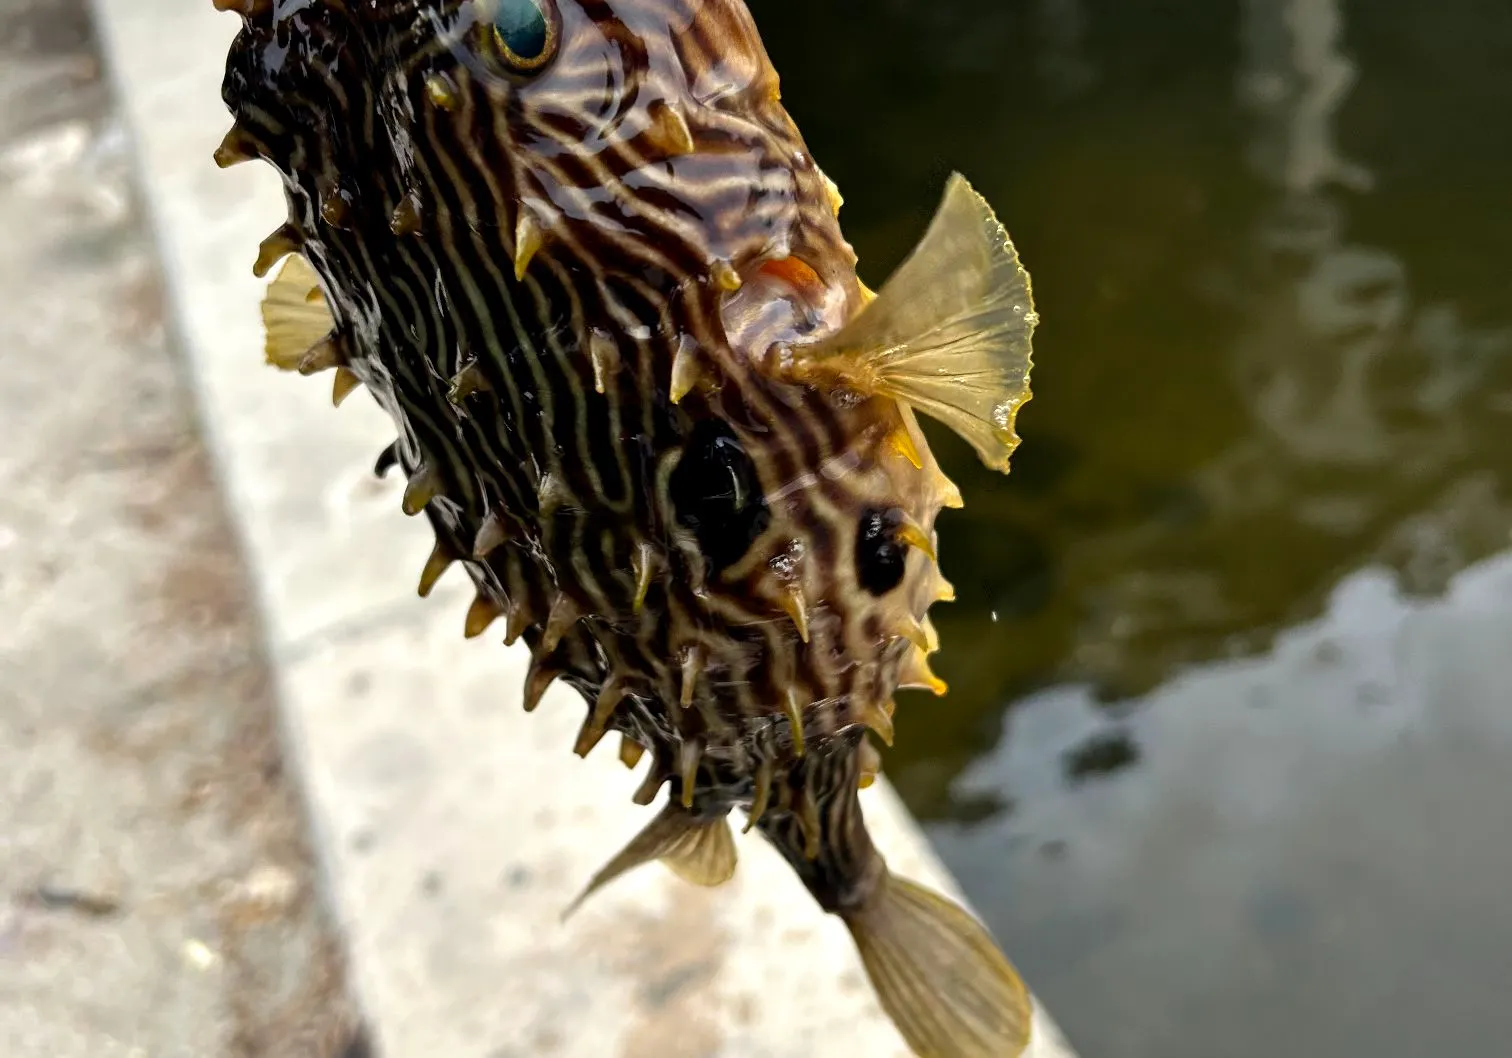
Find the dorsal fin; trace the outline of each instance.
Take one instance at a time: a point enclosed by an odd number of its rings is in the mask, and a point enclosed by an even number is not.
[[[924,237],[871,301],[853,320],[831,336],[816,343],[793,348],[789,376],[812,384],[841,386],[869,394],[890,396],[942,421],[971,443],[987,466],[1006,472],[1019,439],[1013,429],[1018,409],[1030,399],[1031,339],[1037,320],[1029,278],[1008,235],[990,207],[959,173],[951,175],[942,201]]]

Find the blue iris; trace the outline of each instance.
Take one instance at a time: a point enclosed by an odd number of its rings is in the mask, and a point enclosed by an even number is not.
[[[547,49],[550,33],[548,21],[537,0],[502,0],[494,19],[494,31],[508,58],[528,64],[540,59]]]

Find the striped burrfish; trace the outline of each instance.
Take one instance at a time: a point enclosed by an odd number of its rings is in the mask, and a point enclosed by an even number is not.
[[[624,872],[657,859],[694,884],[718,886],[736,870],[732,808],[781,853],[819,904],[847,925],[881,1004],[918,1056],[1007,1058],[1027,1045],[1031,999],[984,926],[952,901],[891,874],[868,836],[857,795],[880,768],[872,738],[890,745],[897,688],[945,689],[927,661],[939,644],[926,612],[953,592],[936,567],[936,515],[962,498],[938,466],[915,417],[919,411],[960,433],[988,465],[1006,471],[1027,389],[1035,316],[1028,277],[993,210],[956,174],[920,242],[875,295],[862,284],[837,219],[841,199],[780,102],[778,79],[743,0],[213,0],[245,23],[229,52],[222,96],[236,119],[215,157],[223,165],[260,157],[280,172],[290,213],[257,254],[259,276],[282,264],[264,302],[268,359],[281,369],[333,373],[335,402],[364,386],[398,430],[377,467],[406,474],[402,511],[427,518],[437,542],[419,582],[423,596],[449,566],[460,563],[477,588],[464,633],[477,637],[503,617],[505,642],[529,646],[526,710],[558,679],[587,700],[575,752],[585,756],[613,731],[628,765],[651,756],[637,802],[667,798],[651,823],[589,881],[585,896]]]

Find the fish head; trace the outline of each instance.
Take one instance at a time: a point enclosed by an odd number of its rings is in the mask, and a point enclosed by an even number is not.
[[[263,76],[239,78],[235,91],[245,100],[258,84],[277,87],[280,110],[308,102],[307,124],[365,143],[363,161],[380,172],[326,174],[328,178],[375,181],[412,192],[429,220],[501,231],[516,256],[526,262],[542,251],[567,263],[591,257],[597,276],[634,275],[663,300],[689,285],[731,290],[760,263],[800,253],[841,316],[859,306],[853,254],[834,221],[838,195],[811,158],[781,102],[777,76],[744,0],[276,0],[223,0],[272,6],[277,40],[257,50]],[[357,160],[339,150],[304,164],[334,168]]]

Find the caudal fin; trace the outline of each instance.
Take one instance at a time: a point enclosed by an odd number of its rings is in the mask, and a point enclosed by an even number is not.
[[[562,914],[563,921],[577,910],[588,897],[618,877],[639,866],[659,860],[680,877],[696,885],[711,887],[721,885],[732,877],[736,868],[737,856],[730,825],[725,818],[709,820],[696,818],[678,803],[669,802],[655,818],[592,878],[584,890]]]
[[[1018,1058],[1028,1046],[1032,1008],[1028,990],[983,925],[958,905],[914,883],[888,875],[866,907],[842,915],[858,947],[868,975],[884,1009],[918,1058]]]

